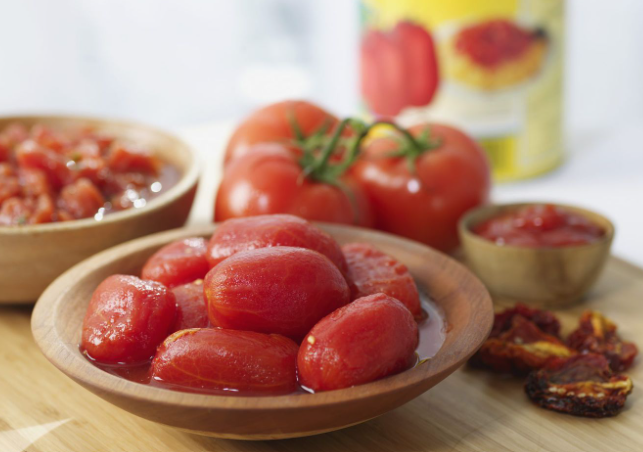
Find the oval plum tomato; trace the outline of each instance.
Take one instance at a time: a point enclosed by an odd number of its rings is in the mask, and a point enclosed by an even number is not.
[[[462,215],[470,209],[487,202],[490,189],[490,170],[484,151],[467,135],[452,127],[436,124],[419,124],[407,130],[415,137],[413,145],[406,137],[388,136],[375,139],[365,146],[363,157],[354,165],[351,173],[363,187],[371,202],[377,229],[403,236],[416,240],[443,251],[452,251],[458,244],[457,223]],[[400,145],[400,137],[408,144]],[[392,152],[401,156],[391,156]]]
[[[344,176],[335,184],[317,181],[307,177],[297,157],[285,146],[274,146],[251,152],[231,162],[226,169],[216,197],[214,221],[223,221],[232,218],[281,213],[296,215],[308,220],[357,225],[368,227],[372,224],[370,206],[360,187],[349,177]]]
[[[396,299],[384,294],[377,294],[359,299],[325,317],[313,327],[302,343],[298,355],[298,369],[300,384],[315,391],[334,390],[370,382],[407,369],[416,362],[415,350],[419,341],[417,325],[408,309]]]
[[[207,259],[212,268],[224,259],[240,251],[277,246],[286,246],[310,249],[318,252],[324,255],[334,263],[345,276],[348,270],[346,260],[339,245],[330,235],[303,219],[292,215],[262,215],[251,217],[227,220],[218,226],[208,244]]]
[[[199,279],[190,283],[174,287],[171,290],[175,297],[177,306],[177,315],[173,327],[169,330],[172,332],[192,328],[205,328],[210,325],[208,317],[207,306],[204,293],[203,280]]]
[[[164,286],[156,282],[142,280],[134,276],[124,275],[112,275],[104,280],[97,288],[91,298],[83,324],[81,347],[90,358],[98,362],[109,364],[123,363],[128,364],[140,363],[148,360],[154,355],[156,348],[166,337],[175,319],[176,313],[176,304],[174,295]]]
[[[141,274],[141,278],[145,280],[157,281],[168,287],[172,287],[194,281],[198,279],[203,279],[209,270],[209,265],[206,259],[207,243],[205,239],[201,238],[193,237],[171,243],[163,247],[148,259],[143,268]]]
[[[218,329],[191,329],[179,331],[168,337],[159,348],[152,362],[152,379],[167,384],[199,389],[264,394],[282,394],[295,391],[297,387],[296,370],[296,359],[298,347],[293,341],[283,336],[244,331]]]
[[[416,318],[420,319],[423,316],[418,290],[414,280],[405,265],[367,243],[351,243],[341,247],[349,267],[349,274],[351,281],[354,285],[353,298],[360,298],[379,293],[383,293],[397,299],[405,305]]]
[[[254,144],[277,142],[286,145],[297,138],[293,122],[297,125],[302,134],[307,137],[324,128],[332,129],[339,122],[336,117],[317,105],[304,101],[282,101],[262,108],[254,112],[241,123],[234,132],[228,143],[225,153],[224,164],[247,153]]]
[[[337,268],[329,259],[317,252],[303,248],[285,247],[273,247],[239,252],[221,262],[208,273],[205,279],[205,293],[208,304],[209,317],[212,324],[224,328],[279,334],[300,340],[317,321],[334,310],[350,302],[350,291],[345,279]]]

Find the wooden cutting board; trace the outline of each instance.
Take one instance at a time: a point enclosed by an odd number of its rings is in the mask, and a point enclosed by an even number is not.
[[[205,451],[348,451],[352,452],[403,451],[494,451],[584,452],[601,451],[635,452],[643,450],[643,366],[638,358],[629,374],[634,380],[635,389],[622,413],[618,417],[598,420],[577,418],[540,409],[530,404],[523,392],[523,381],[467,368],[461,369],[427,393],[394,411],[366,423],[337,432],[307,438],[277,441],[251,442],[220,440],[183,433],[136,417],[111,405],[73,382],[49,364],[36,347],[30,332],[30,308],[0,306],[0,452],[26,451],[31,452],[156,451],[160,452]],[[575,326],[579,315],[585,307],[600,310],[618,324],[623,337],[643,346],[643,270],[613,257],[597,287],[584,305],[558,312],[567,333]]]

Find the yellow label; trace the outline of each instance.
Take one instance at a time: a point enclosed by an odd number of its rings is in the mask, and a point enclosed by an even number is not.
[[[401,44],[393,31],[403,22],[424,28],[435,45],[435,63],[439,76],[437,89],[427,105],[403,101],[395,114],[371,110],[368,95],[363,96],[365,106],[371,116],[394,115],[399,123],[407,126],[422,122],[442,122],[460,127],[475,137],[487,151],[496,180],[508,180],[528,177],[542,173],[556,166],[563,159],[562,120],[562,95],[564,35],[564,0],[363,0],[363,36],[380,31],[379,41],[391,39],[389,46],[384,48],[383,55],[390,57],[395,45],[412,49],[412,44]],[[363,79],[371,82],[370,86],[387,87],[391,79],[377,79],[378,72],[390,77],[403,73],[408,86],[414,86],[413,73],[401,71],[396,73],[384,67],[373,70],[372,62],[370,73]],[[395,55],[397,59],[386,60],[388,65],[403,64],[405,56]],[[528,43],[516,51],[511,46],[522,39]],[[398,83],[395,87],[395,93],[405,92]],[[421,56],[417,52],[411,56],[416,63]],[[485,26],[489,32],[472,33],[471,30],[485,30]],[[462,44],[465,36],[469,39],[467,46]],[[502,42],[503,33],[511,37]]]

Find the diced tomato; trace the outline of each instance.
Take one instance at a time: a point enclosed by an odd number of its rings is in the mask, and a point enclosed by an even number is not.
[[[21,191],[18,177],[8,174],[4,175],[0,172],[0,206],[5,201],[12,197],[19,196]],[[6,173],[10,173],[7,170]]]
[[[42,169],[46,174],[51,184],[54,188],[60,188],[68,182],[70,177],[70,172],[67,163],[68,160],[62,155],[52,150],[42,146],[33,140],[27,140],[18,145],[16,149],[16,154],[18,165],[22,168]]]
[[[105,201],[102,195],[98,189],[92,182],[87,179],[80,179],[74,183],[66,186],[61,191],[59,199],[59,207],[67,212],[77,219],[91,217],[95,215],[100,208],[104,206]]]
[[[35,124],[30,131],[31,138],[41,146],[57,152],[61,152],[68,145],[69,141],[62,133],[54,131],[48,127],[41,124]]]
[[[29,220],[33,211],[33,200],[15,197],[11,197],[3,202],[0,208],[0,225],[23,225],[28,224]]]
[[[29,220],[29,224],[35,224],[48,223],[54,221],[55,207],[54,202],[52,198],[49,194],[44,193],[39,195],[35,201],[35,206],[32,214]]]
[[[43,170],[35,168],[26,168],[19,171],[21,187],[22,187],[22,192],[25,197],[37,197],[43,194],[50,194],[52,191],[47,175]]]
[[[110,169],[116,172],[132,172],[137,171],[151,173],[156,173],[157,164],[151,153],[147,150],[130,146],[126,146],[121,143],[116,142],[111,147],[109,153],[107,162]]]

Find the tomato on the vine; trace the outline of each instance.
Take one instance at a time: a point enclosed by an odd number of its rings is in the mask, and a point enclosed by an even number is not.
[[[345,120],[335,129],[332,137],[312,149],[304,145],[297,147],[276,143],[257,145],[248,153],[230,162],[226,169],[216,197],[214,221],[223,221],[231,218],[282,213],[296,215],[308,220],[357,225],[368,227],[372,226],[372,218],[369,204],[360,186],[344,172],[353,164],[359,142],[357,137],[350,141],[351,145],[344,149],[342,160],[338,158],[337,149],[345,145],[340,138],[344,135],[349,120]]]
[[[225,152],[224,163],[227,164],[231,161],[248,153],[254,145],[262,143],[274,143],[287,144],[304,141],[318,133],[324,135],[331,131],[340,122],[336,117],[317,105],[306,101],[282,101],[262,108],[254,112],[241,123],[236,129],[229,141]]]
[[[450,126],[424,123],[406,130],[398,128],[398,134],[374,139],[364,147],[362,158],[353,166],[351,173],[365,190],[369,198],[375,219],[375,228],[416,240],[443,251],[450,251],[458,245],[457,222],[466,211],[487,201],[491,187],[489,165],[483,150],[475,141],[464,133]]]

